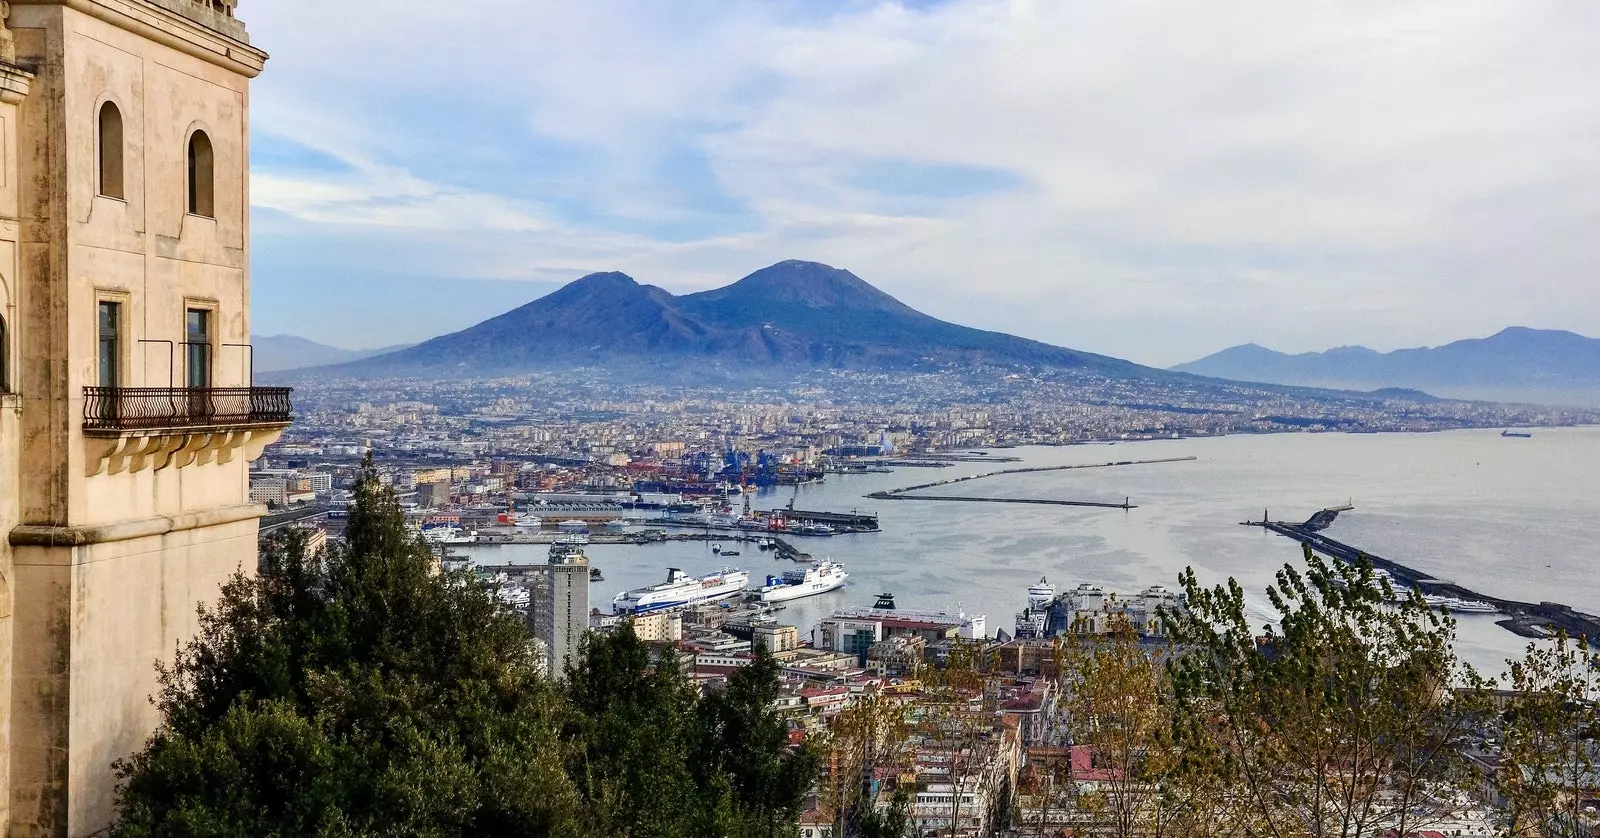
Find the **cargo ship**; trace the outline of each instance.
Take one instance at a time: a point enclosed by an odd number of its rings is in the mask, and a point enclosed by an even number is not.
[[[679,568],[669,568],[666,582],[620,593],[613,599],[613,612],[617,614],[644,614],[708,603],[734,596],[743,592],[747,586],[749,577],[746,571],[724,567],[716,573],[700,578],[692,577]]]

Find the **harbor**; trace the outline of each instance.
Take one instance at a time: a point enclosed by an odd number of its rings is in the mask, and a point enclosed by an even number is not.
[[[1261,521],[1245,521],[1242,525],[1259,527],[1309,546],[1315,552],[1343,562],[1355,563],[1365,559],[1377,570],[1388,574],[1398,588],[1415,588],[1435,601],[1445,598],[1463,603],[1485,603],[1504,616],[1496,624],[1524,638],[1543,639],[1560,630],[1573,637],[1583,638],[1592,645],[1600,640],[1600,616],[1579,611],[1567,605],[1550,601],[1533,603],[1500,598],[1472,590],[1456,583],[1438,579],[1394,560],[1380,556],[1321,534],[1331,526],[1342,512],[1352,511],[1353,505],[1322,509],[1306,521],[1298,524],[1269,520],[1265,512]]]

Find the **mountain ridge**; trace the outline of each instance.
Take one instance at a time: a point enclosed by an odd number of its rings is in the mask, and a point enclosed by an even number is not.
[[[848,271],[814,262],[788,260],[760,269],[727,286],[679,296],[616,271],[588,274],[547,295],[455,333],[440,336],[404,350],[319,370],[327,373],[495,374],[547,368],[555,365],[631,359],[660,362],[671,360],[754,366],[803,366],[848,369],[922,369],[954,364],[1073,367],[1108,375],[1160,377],[1174,374],[1126,361],[950,323],[919,312]]]
[[[1415,347],[1382,352],[1359,346],[1343,346],[1324,351],[1292,354],[1277,352],[1250,342],[1171,368],[1176,371],[1241,381],[1297,386],[1366,389],[1393,387],[1412,388],[1458,398],[1489,398],[1502,401],[1556,401],[1569,404],[1600,405],[1600,341],[1569,331],[1510,326],[1486,337],[1463,339],[1432,347]]]

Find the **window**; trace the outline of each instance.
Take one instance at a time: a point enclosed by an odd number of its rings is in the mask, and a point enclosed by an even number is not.
[[[188,170],[188,213],[199,216],[215,218],[214,192],[214,154],[212,144],[205,132],[197,130],[190,137],[187,154]]]
[[[205,309],[188,309],[186,313],[186,329],[185,333],[187,386],[191,388],[207,388],[211,386],[211,374],[210,311]]]
[[[9,360],[7,340],[6,325],[4,318],[0,315],[0,393],[9,392],[9,382],[7,374],[7,365]]]
[[[119,346],[120,303],[105,301],[98,303],[98,382],[100,387],[118,387],[120,382],[119,365],[120,357]]]
[[[120,199],[125,198],[124,175],[124,148],[123,121],[120,111],[114,103],[107,102],[102,105],[99,115],[98,145],[99,159],[99,178],[98,191],[100,195]]]

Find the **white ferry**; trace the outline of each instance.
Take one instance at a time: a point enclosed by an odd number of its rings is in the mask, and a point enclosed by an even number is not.
[[[748,584],[748,573],[742,570],[723,568],[718,572],[702,578],[691,577],[679,568],[670,568],[666,582],[617,594],[613,602],[613,611],[617,614],[642,614],[711,602],[742,593]]]
[[[1039,582],[1028,589],[1028,600],[1030,609],[1047,609],[1055,599],[1057,593],[1055,586],[1049,583],[1046,577],[1041,577]]]
[[[756,591],[760,601],[766,603],[777,603],[824,593],[837,589],[845,584],[848,574],[842,565],[831,561],[825,561],[815,565],[787,570],[780,576],[768,576],[766,585]]]

